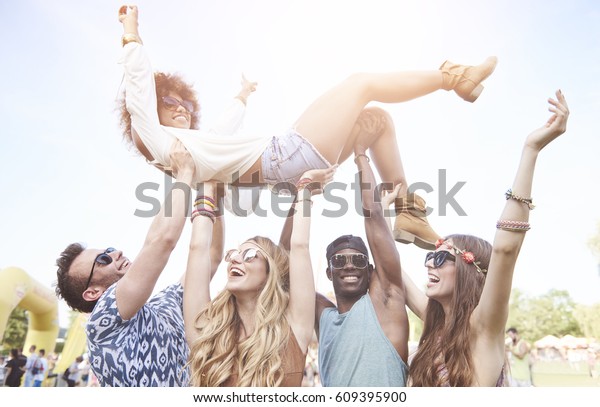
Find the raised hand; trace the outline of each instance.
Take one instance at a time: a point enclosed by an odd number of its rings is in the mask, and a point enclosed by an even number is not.
[[[124,37],[127,35],[131,35],[135,36],[137,42],[141,43],[141,39],[139,38],[138,27],[138,11],[137,6],[121,6],[119,9],[119,21],[123,26],[123,31]]]
[[[119,8],[119,21],[125,25],[132,24],[137,28],[138,20],[138,10],[137,6],[133,5],[124,5]]]
[[[244,74],[242,74],[242,78],[241,83],[242,87],[242,91],[247,91],[248,93],[249,94],[255,91],[256,91],[257,86],[257,82],[250,81],[246,78]]]
[[[530,133],[526,140],[526,145],[536,151],[539,151],[559,136],[565,132],[569,113],[568,105],[564,96],[559,89],[556,93],[556,99],[551,98],[547,99],[550,104],[549,111],[553,113],[544,126],[537,129]]]
[[[255,82],[249,81],[242,73],[242,78],[241,83],[242,87],[240,91],[236,97],[242,101],[245,105],[247,103],[247,99],[249,95],[255,91],[257,86],[257,82]]]
[[[325,185],[332,181],[336,171],[339,165],[335,165],[325,169],[315,169],[307,171],[300,177],[300,182],[307,182],[306,189],[310,191],[311,195],[321,194]]]

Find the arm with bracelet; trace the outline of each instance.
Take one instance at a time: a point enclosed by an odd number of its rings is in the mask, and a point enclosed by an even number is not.
[[[309,247],[311,216],[313,202],[312,196],[320,193],[323,186],[331,181],[337,167],[333,167],[323,170],[311,170],[304,173],[298,182],[297,189],[297,196],[292,219],[293,224],[289,240],[290,296],[288,314],[288,319],[296,337],[301,349],[306,353],[312,339],[315,322],[315,284]]]
[[[355,162],[360,176],[361,198],[364,215],[364,223],[367,240],[372,256],[374,268],[370,276],[368,293],[370,297],[381,327],[384,332],[404,362],[408,365],[408,346],[409,324],[406,309],[406,298],[402,275],[400,257],[392,233],[384,216],[381,204],[374,199],[377,185],[374,173],[370,165],[370,159],[361,148],[355,146]]]
[[[185,276],[185,281],[183,303],[183,310],[186,339],[190,348],[200,333],[196,326],[197,316],[210,301],[210,282],[216,269],[211,259],[214,230],[217,217],[215,213],[218,209],[216,203],[216,183],[209,182],[200,185],[194,204],[191,216],[192,228],[192,233]]]
[[[531,132],[525,141],[512,187],[505,194],[506,204],[496,224],[497,231],[492,245],[483,239],[468,235],[451,235],[436,242],[436,250],[428,253],[425,259],[428,275],[428,281],[425,291],[428,301],[424,316],[425,326],[417,351],[412,360],[410,374],[410,384],[414,386],[503,386],[506,379],[505,337],[504,332],[508,316],[510,295],[515,265],[529,225],[529,213],[534,207],[531,196],[534,170],[539,153],[548,144],[565,132],[569,111],[563,93],[557,90],[555,99],[549,98],[551,117],[544,126]]]
[[[492,252],[485,283],[479,304],[475,309],[471,318],[472,331],[480,333],[474,349],[474,359],[481,355],[482,361],[494,354],[486,350],[483,344],[494,343],[497,351],[495,357],[499,360],[503,355],[504,330],[508,316],[510,294],[514,269],[526,232],[529,228],[529,214],[533,208],[532,187],[535,165],[539,154],[544,147],[565,132],[569,113],[566,101],[561,91],[556,91],[556,99],[549,99],[552,115],[545,125],[529,134],[522,149],[521,158],[512,187],[506,194],[506,204],[496,225],[497,231],[494,239]]]

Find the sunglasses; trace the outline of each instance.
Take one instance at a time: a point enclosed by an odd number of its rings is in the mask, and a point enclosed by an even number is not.
[[[337,269],[341,269],[350,261],[355,268],[362,269],[368,266],[368,257],[363,254],[336,254],[331,257],[330,262],[332,268]]]
[[[167,110],[174,111],[178,109],[181,105],[188,113],[194,113],[194,106],[191,101],[185,100],[180,101],[174,97],[168,96],[163,96],[162,101],[164,106]]]
[[[99,254],[95,259],[93,264],[91,270],[87,283],[84,289],[85,290],[88,288],[92,279],[95,265],[98,264],[104,265],[108,265],[112,263],[113,259],[109,254],[115,251],[116,251],[116,249],[111,247],[108,247],[104,252]]]
[[[228,250],[225,256],[225,261],[230,262],[236,257],[241,254],[243,262],[247,263],[253,260],[258,257],[259,250],[253,248],[249,248],[241,252],[239,250],[235,249]]]
[[[434,268],[440,268],[445,262],[447,260],[455,261],[456,260],[455,256],[448,251],[439,251],[435,252],[427,252],[425,260],[425,265],[433,258],[433,264]]]

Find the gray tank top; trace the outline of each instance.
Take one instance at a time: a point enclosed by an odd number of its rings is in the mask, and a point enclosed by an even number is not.
[[[348,312],[340,315],[336,308],[328,308],[324,309],[320,318],[319,351],[319,370],[323,386],[330,387],[378,387],[405,386],[408,368],[384,333],[379,323],[372,303],[368,293],[358,300]]]

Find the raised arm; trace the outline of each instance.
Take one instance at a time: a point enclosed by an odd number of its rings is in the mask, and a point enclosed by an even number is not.
[[[224,251],[225,229],[225,221],[223,215],[223,202],[222,197],[218,199],[215,199],[217,208],[215,208],[215,222],[212,228],[212,237],[209,251],[210,255],[211,267],[210,275],[212,280],[219,266],[223,259]],[[186,273],[184,272],[179,282],[185,287],[185,277]]]
[[[279,241],[280,246],[289,251],[294,222],[294,215],[296,212],[296,207],[298,196],[296,196],[296,200],[291,206],[283,226]],[[319,321],[322,311],[327,308],[336,306],[326,297],[320,293],[316,293],[315,302],[314,328],[318,338],[319,332]],[[300,209],[303,206],[299,205]]]
[[[211,260],[211,247],[213,235],[213,226],[216,220],[214,208],[216,202],[214,198],[216,186],[212,183],[204,183],[199,190],[195,203],[195,208],[191,217],[193,226],[185,278],[185,285],[183,303],[183,311],[186,339],[190,347],[199,335],[196,326],[196,317],[210,301],[210,282],[214,272]]]
[[[223,259],[224,253],[225,231],[225,222],[223,214],[223,205],[222,200],[217,202],[218,206],[218,210],[215,214],[216,216],[214,226],[213,224],[212,240],[210,248],[211,268],[211,280],[215,274],[219,266]]]
[[[145,303],[151,295],[156,283],[180,237],[182,232],[189,204],[190,186],[195,172],[195,168],[192,158],[181,142],[177,141],[173,145],[170,155],[178,180],[169,193],[159,213],[154,219],[147,234],[144,244],[140,252],[132,264],[130,269],[117,284],[116,293],[116,301],[121,317],[126,320],[131,318]]]
[[[545,125],[529,134],[526,140],[522,151],[521,158],[511,190],[513,195],[509,195],[504,208],[498,222],[498,228],[495,236],[491,258],[485,284],[478,307],[474,310],[471,322],[476,325],[477,330],[493,337],[503,337],[506,322],[508,314],[508,307],[514,269],[516,261],[528,227],[529,213],[533,205],[523,199],[530,199],[535,165],[539,152],[552,141],[565,132],[569,113],[566,101],[560,89],[556,94],[556,100],[551,98],[547,101],[550,103],[549,111],[553,113]]]
[[[408,345],[409,325],[399,255],[395,245],[395,241],[384,216],[380,202],[375,202],[376,183],[375,178],[364,149],[355,144],[355,162],[360,175],[362,206],[364,214],[366,235],[372,255],[375,268],[370,277],[369,294],[382,329],[385,334],[394,346],[401,358],[406,362],[408,361]]]
[[[239,99],[244,105],[247,105],[247,99],[252,93],[256,91],[257,86],[257,82],[249,81],[242,73],[241,86],[241,91],[237,94],[235,98]]]
[[[238,131],[242,124],[245,114],[245,108],[247,104],[248,97],[256,90],[257,82],[251,82],[242,74],[241,89],[232,102],[220,116],[211,128],[215,132],[220,135],[232,135]]]
[[[122,37],[123,55],[121,62],[124,69],[125,99],[126,106],[131,118],[131,128],[133,141],[140,152],[146,151],[159,163],[165,165],[169,163],[168,153],[172,140],[161,127],[157,111],[157,99],[154,73],[138,32],[138,8],[134,6],[124,6],[119,9],[119,20],[122,24],[124,33]]]
[[[309,246],[310,228],[312,201],[311,197],[315,194],[320,193],[322,187],[332,180],[336,167],[332,167],[325,170],[309,170],[301,177],[298,187],[298,198],[293,217],[293,224],[290,239],[289,265],[290,269],[290,295],[288,315],[291,327],[302,350],[306,352],[313,335],[315,311],[315,285]]]
[[[402,267],[402,283],[405,290],[406,303],[409,308],[416,316],[422,320],[425,318],[425,313],[428,301],[427,297],[423,291],[419,289],[412,279]],[[384,211],[388,210],[395,199],[399,197],[399,193],[402,185],[397,185],[392,192],[382,191],[381,205]],[[385,217],[390,231],[393,231],[393,228],[390,217]]]
[[[373,259],[376,267],[371,278],[370,293],[387,297],[399,289],[403,292],[400,297],[404,298],[404,292],[400,267],[400,260],[391,231],[383,214],[383,210],[380,202],[375,202],[375,197],[377,183],[368,157],[362,149],[355,149],[355,161],[360,176],[362,205],[364,216],[365,229]]]

